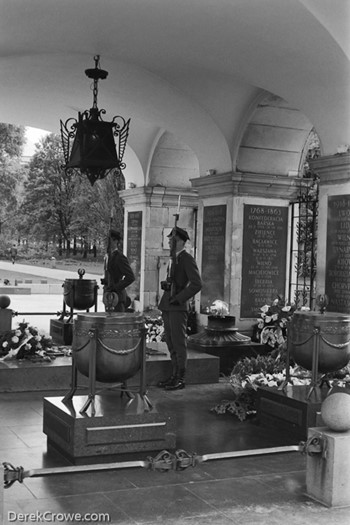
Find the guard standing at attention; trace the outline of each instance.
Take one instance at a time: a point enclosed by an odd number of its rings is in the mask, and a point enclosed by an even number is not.
[[[195,259],[185,250],[185,244],[189,237],[187,232],[183,229],[175,226],[169,236],[169,244],[171,251],[171,258],[168,268],[166,281],[161,281],[161,286],[164,292],[158,307],[162,312],[162,316],[164,324],[165,339],[169,350],[172,367],[172,374],[168,379],[159,382],[158,386],[167,390],[176,390],[185,388],[185,377],[187,361],[187,324],[189,308],[189,300],[197,293],[201,290],[202,284],[200,274]]]
[[[108,252],[105,257],[104,268],[104,277],[101,281],[104,286],[104,304],[109,307],[112,306],[113,311],[118,312],[124,312],[128,306],[128,297],[126,292],[126,288],[135,281],[135,276],[127,258],[119,249],[119,244],[121,240],[121,236],[119,232],[113,229],[111,229],[109,233],[109,241]],[[112,293],[114,296],[114,302],[109,300]]]

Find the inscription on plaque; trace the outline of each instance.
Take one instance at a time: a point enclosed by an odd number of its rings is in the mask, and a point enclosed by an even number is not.
[[[203,285],[201,293],[201,312],[205,313],[215,299],[224,299],[225,250],[226,216],[226,205],[216,205],[214,206],[208,206],[204,207],[203,220],[202,266],[201,270]]]
[[[340,195],[338,196],[329,196],[328,201],[327,232],[326,255],[326,271],[325,292],[329,300],[328,311],[350,314],[350,195]]]
[[[278,295],[284,297],[285,293],[286,271],[287,234],[288,222],[288,207],[271,206],[244,205],[243,244],[242,267],[241,308],[241,318],[247,318],[256,317],[259,313],[261,307],[266,304],[270,304]]]
[[[127,230],[128,234],[127,243],[127,256],[131,267],[135,275],[135,280],[127,289],[127,294],[134,299],[140,297],[140,282],[141,260],[142,225],[142,211],[128,212],[128,217]]]

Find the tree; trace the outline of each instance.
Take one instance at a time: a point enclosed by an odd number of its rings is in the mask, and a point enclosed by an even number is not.
[[[104,179],[96,181],[92,187],[86,178],[81,181],[81,191],[77,198],[77,202],[80,212],[76,219],[76,223],[77,231],[90,242],[94,243],[98,242],[106,248],[106,242],[108,231],[111,226],[116,229],[122,232],[123,228],[124,211],[123,202],[119,195],[119,191],[125,188],[125,183],[124,178],[121,174],[111,173]]]
[[[25,140],[25,133],[23,127],[0,123],[0,194],[2,199],[0,210],[0,228],[1,242],[2,246],[6,245],[13,241],[17,236],[18,210],[18,203],[20,199],[21,189],[21,183],[26,169],[20,164],[20,158]]]
[[[0,159],[1,165],[6,159],[13,158],[17,158],[21,156],[24,144],[26,140],[25,137],[25,128],[22,126],[17,126],[10,124],[0,123]]]
[[[105,250],[105,241],[110,223],[111,210],[114,209],[114,226],[122,229],[123,221],[123,213],[122,202],[119,196],[119,189],[124,188],[124,177],[110,174],[107,178],[97,182],[92,188],[86,177],[67,173],[63,170],[64,159],[60,140],[57,135],[51,134],[42,139],[38,146],[30,164],[27,181],[25,183],[25,196],[21,212],[26,217],[22,231],[28,235],[34,234],[36,239],[47,243],[51,240],[58,241],[60,254],[65,247],[68,255],[73,242],[73,253],[75,254],[77,245],[83,248],[85,257],[90,246],[100,244]]]
[[[69,250],[71,237],[71,228],[73,221],[77,180],[67,175],[62,167],[64,162],[61,143],[58,136],[51,133],[41,140],[30,163],[28,177],[24,184],[25,194],[21,212],[27,219],[24,223],[23,230],[27,235],[34,234],[36,238],[46,242],[56,239],[64,240]]]

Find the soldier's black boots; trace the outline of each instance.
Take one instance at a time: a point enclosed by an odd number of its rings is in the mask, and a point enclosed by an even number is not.
[[[172,375],[166,379],[157,383],[157,387],[162,388],[164,388],[175,383],[176,379],[176,375]]]
[[[176,378],[175,377],[175,381],[165,386],[165,390],[169,391],[176,390],[184,389],[185,387],[185,370],[180,370],[180,371]]]
[[[184,379],[180,378],[176,378],[176,381],[173,383],[166,386],[165,385],[165,390],[170,391],[183,389],[185,388],[185,384]]]

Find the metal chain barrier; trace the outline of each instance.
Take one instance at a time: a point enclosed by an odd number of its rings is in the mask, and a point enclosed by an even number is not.
[[[16,480],[22,484],[24,479],[32,477],[43,477],[52,475],[81,473],[112,470],[141,467],[151,471],[167,472],[171,470],[176,471],[182,471],[189,467],[195,467],[204,462],[212,460],[229,459],[240,457],[254,456],[290,452],[303,452],[305,449],[305,444],[295,445],[260,449],[228,452],[203,455],[198,455],[195,453],[188,453],[182,449],[177,450],[173,453],[163,449],[156,457],[149,457],[145,460],[141,460],[78,466],[59,467],[39,469],[25,470],[22,466],[18,467],[14,467],[11,463],[3,462],[4,476],[4,488],[10,488]],[[312,450],[311,444],[307,447]]]

